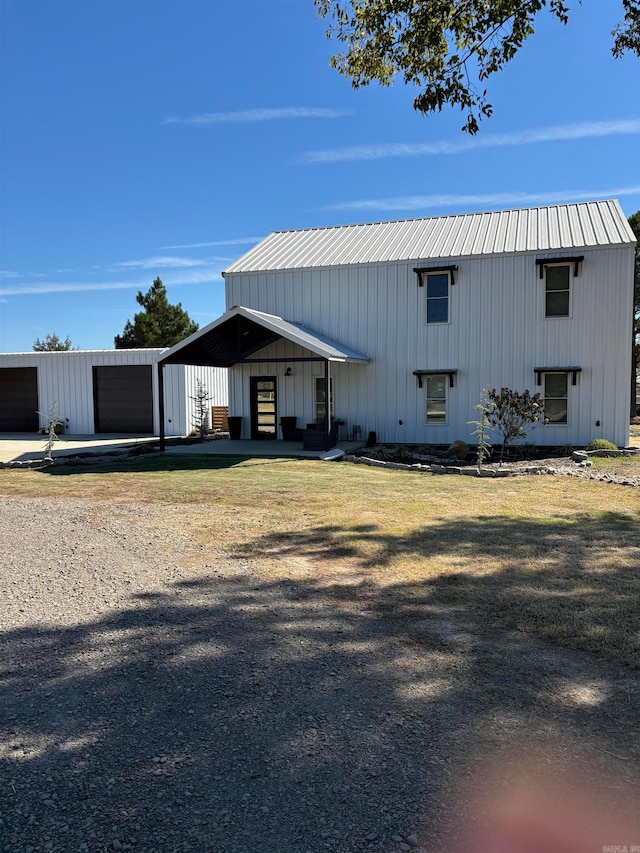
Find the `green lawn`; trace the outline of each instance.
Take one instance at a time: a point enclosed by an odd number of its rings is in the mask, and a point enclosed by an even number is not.
[[[428,613],[458,610],[481,627],[516,629],[638,667],[640,659],[640,490],[565,477],[526,477],[496,480],[422,474],[308,460],[177,456],[147,457],[102,466],[53,468],[46,472],[11,469],[0,470],[0,496],[84,497],[100,501],[153,502],[166,509],[166,525],[188,530],[205,549],[251,559],[257,574],[272,579],[302,579],[355,608],[367,607],[400,624],[409,642],[422,642],[418,624]]]

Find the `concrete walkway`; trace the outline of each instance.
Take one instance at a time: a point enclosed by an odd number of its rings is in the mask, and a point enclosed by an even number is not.
[[[166,452],[173,454],[188,454],[193,455],[208,454],[246,456],[286,456],[318,458],[320,451],[303,451],[301,442],[210,439],[201,443],[173,445],[167,444]],[[87,453],[98,454],[105,454],[120,450],[126,450],[141,444],[157,444],[159,440],[158,436],[120,435],[63,435],[56,443],[53,450],[53,457],[70,456]],[[0,434],[0,462],[23,461],[43,458],[45,454],[45,437],[39,434],[7,434]],[[363,442],[339,442],[337,446],[347,452],[363,446]]]

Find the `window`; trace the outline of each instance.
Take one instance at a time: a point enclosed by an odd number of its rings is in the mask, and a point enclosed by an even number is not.
[[[545,421],[551,424],[567,424],[568,420],[568,373],[545,373],[544,378],[544,413]]]
[[[450,276],[450,272],[435,272],[426,274],[427,316],[427,323],[448,323],[448,309]]]
[[[570,306],[570,265],[560,265],[546,266],[545,271],[545,317],[568,317]]]
[[[430,375],[426,377],[426,422],[435,424],[438,423],[446,423],[446,390],[447,380],[446,375]]]
[[[315,417],[316,423],[324,423],[326,420],[326,405],[325,382],[324,377],[317,377],[315,381]],[[334,409],[333,404],[333,378],[330,378],[330,410],[333,414]]]

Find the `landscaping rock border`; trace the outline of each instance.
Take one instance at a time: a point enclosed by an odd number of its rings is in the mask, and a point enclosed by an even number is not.
[[[634,456],[640,453],[639,449],[634,448],[618,451],[576,451],[573,456],[580,454],[580,459],[565,458],[559,459],[551,464],[548,459],[538,462],[490,463],[480,466],[442,464],[445,460],[434,462],[405,463],[373,459],[365,456],[346,455],[345,459],[352,463],[438,475],[449,474],[487,478],[515,477],[531,475],[561,475],[577,477],[622,485],[640,487],[640,477],[629,477],[593,470],[591,460],[587,457],[600,456]]]
[[[497,478],[542,475],[565,475],[629,486],[640,487],[640,477],[622,476],[592,469],[591,457],[628,457],[640,455],[640,448],[626,448],[622,450],[574,451],[571,457],[563,457],[551,463],[549,459],[529,462],[507,462],[487,463],[482,466],[451,464],[442,464],[448,461],[441,458],[417,463],[402,463],[349,454],[343,457],[344,461],[376,467],[404,470],[437,475],[450,474],[488,478]],[[93,465],[110,463],[116,459],[132,458],[138,455],[127,451],[112,451],[107,454],[91,454],[59,456],[52,459],[40,458],[0,462],[0,468],[37,469],[65,465]],[[158,450],[145,451],[154,454]]]

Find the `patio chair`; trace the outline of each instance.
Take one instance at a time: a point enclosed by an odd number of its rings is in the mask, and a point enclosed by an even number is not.
[[[303,450],[317,450],[321,451],[328,450],[336,446],[339,428],[339,424],[338,420],[333,420],[328,438],[325,434],[323,425],[318,424],[317,429],[305,429],[302,431],[303,437]]]

